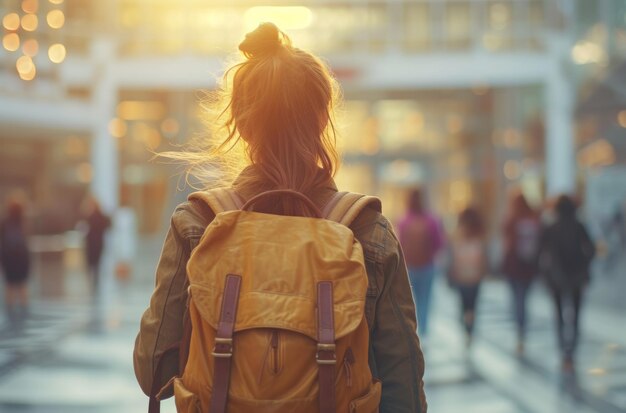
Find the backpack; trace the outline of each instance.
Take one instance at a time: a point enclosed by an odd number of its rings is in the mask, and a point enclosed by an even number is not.
[[[515,225],[515,253],[519,262],[531,265],[536,263],[538,253],[540,233],[540,225],[536,220],[525,218],[518,221]]]
[[[453,241],[452,250],[452,277],[455,282],[461,285],[474,284],[479,282],[485,274],[485,255],[483,242],[479,239],[458,239]]]
[[[381,395],[381,383],[373,378],[368,363],[369,331],[364,311],[368,280],[361,246],[348,226],[365,207],[380,210],[380,200],[352,193],[336,193],[322,214],[313,203],[301,193],[285,190],[268,191],[254,197],[243,206],[234,191],[220,189],[192,194],[190,198],[205,202],[215,214],[186,265],[189,283],[188,311],[191,329],[187,329],[188,353],[181,356],[186,359],[182,375],[172,380],[177,411],[221,413],[275,412],[324,413],[340,412],[377,413]],[[270,214],[248,211],[257,201],[276,195],[297,197],[324,219]]]

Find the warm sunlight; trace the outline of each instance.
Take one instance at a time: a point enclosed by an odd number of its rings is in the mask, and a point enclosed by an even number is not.
[[[301,6],[287,6],[283,7],[275,6],[259,6],[247,9],[244,15],[244,28],[246,32],[255,28],[261,23],[271,21],[280,27],[284,30],[294,30],[306,28],[310,26],[314,18],[313,13],[309,8]]]

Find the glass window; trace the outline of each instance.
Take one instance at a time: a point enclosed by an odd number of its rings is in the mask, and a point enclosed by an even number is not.
[[[339,134],[338,139],[339,148],[342,153],[351,154],[361,154],[372,155],[378,153],[379,147],[377,133],[377,123],[374,117],[370,115],[370,104],[366,101],[349,100],[345,101],[338,120],[338,130]]]
[[[455,50],[458,49],[466,49],[470,47],[471,43],[471,18],[470,3],[452,2],[446,5],[445,16],[445,42],[446,48]]]
[[[424,127],[424,118],[417,103],[412,100],[380,100],[374,106],[374,111],[379,123],[379,132],[382,148],[388,151],[400,151],[409,150],[414,152],[422,146],[423,140],[420,140]]]
[[[486,10],[486,30],[483,35],[482,43],[484,48],[491,51],[500,51],[513,48],[513,5],[511,2],[495,1],[490,1]]]
[[[418,3],[406,2],[404,12],[404,46],[407,51],[423,51],[431,49],[433,40],[432,37],[433,24],[431,16],[431,8],[429,4],[425,3]]]

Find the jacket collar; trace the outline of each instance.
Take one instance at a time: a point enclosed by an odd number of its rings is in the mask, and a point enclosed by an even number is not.
[[[269,190],[269,187],[252,188],[248,188],[242,185],[243,180],[252,176],[259,175],[258,168],[253,165],[250,165],[242,170],[238,177],[233,181],[232,186],[235,191],[242,199],[247,200],[262,192]],[[325,185],[315,189],[309,194],[307,194],[316,205],[321,208],[327,203],[338,190],[334,181],[331,177]],[[320,169],[319,173],[322,174],[322,170]]]

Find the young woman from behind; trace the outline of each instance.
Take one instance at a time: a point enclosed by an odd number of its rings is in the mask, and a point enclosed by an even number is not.
[[[327,67],[314,55],[292,46],[290,39],[273,24],[265,23],[247,35],[239,47],[246,59],[226,71],[224,84],[219,94],[226,104],[221,120],[226,136],[220,147],[223,151],[242,143],[247,164],[230,185],[240,199],[245,201],[262,192],[275,189],[296,191],[305,195],[322,210],[338,191],[333,179],[338,163],[334,134],[333,113],[337,100],[338,88]],[[350,227],[364,249],[369,286],[365,309],[370,331],[370,369],[383,385],[380,412],[427,412],[422,379],[425,364],[417,335],[414,309],[404,259],[397,239],[388,220],[374,209],[364,209]],[[144,314],[135,347],[134,362],[137,379],[147,395],[154,386],[153,375],[159,360],[169,347],[181,339],[187,298],[187,283],[186,264],[194,247],[213,217],[204,205],[192,199],[176,207],[156,273],[156,286],[149,307]],[[216,177],[212,172],[222,159],[210,153],[180,153],[169,156],[193,162],[195,175],[204,166],[208,166],[209,177],[201,178],[208,187]],[[291,197],[277,197],[257,205],[254,210],[288,215],[303,214],[302,205]],[[156,387],[160,387],[178,373],[178,355],[168,353]]]

